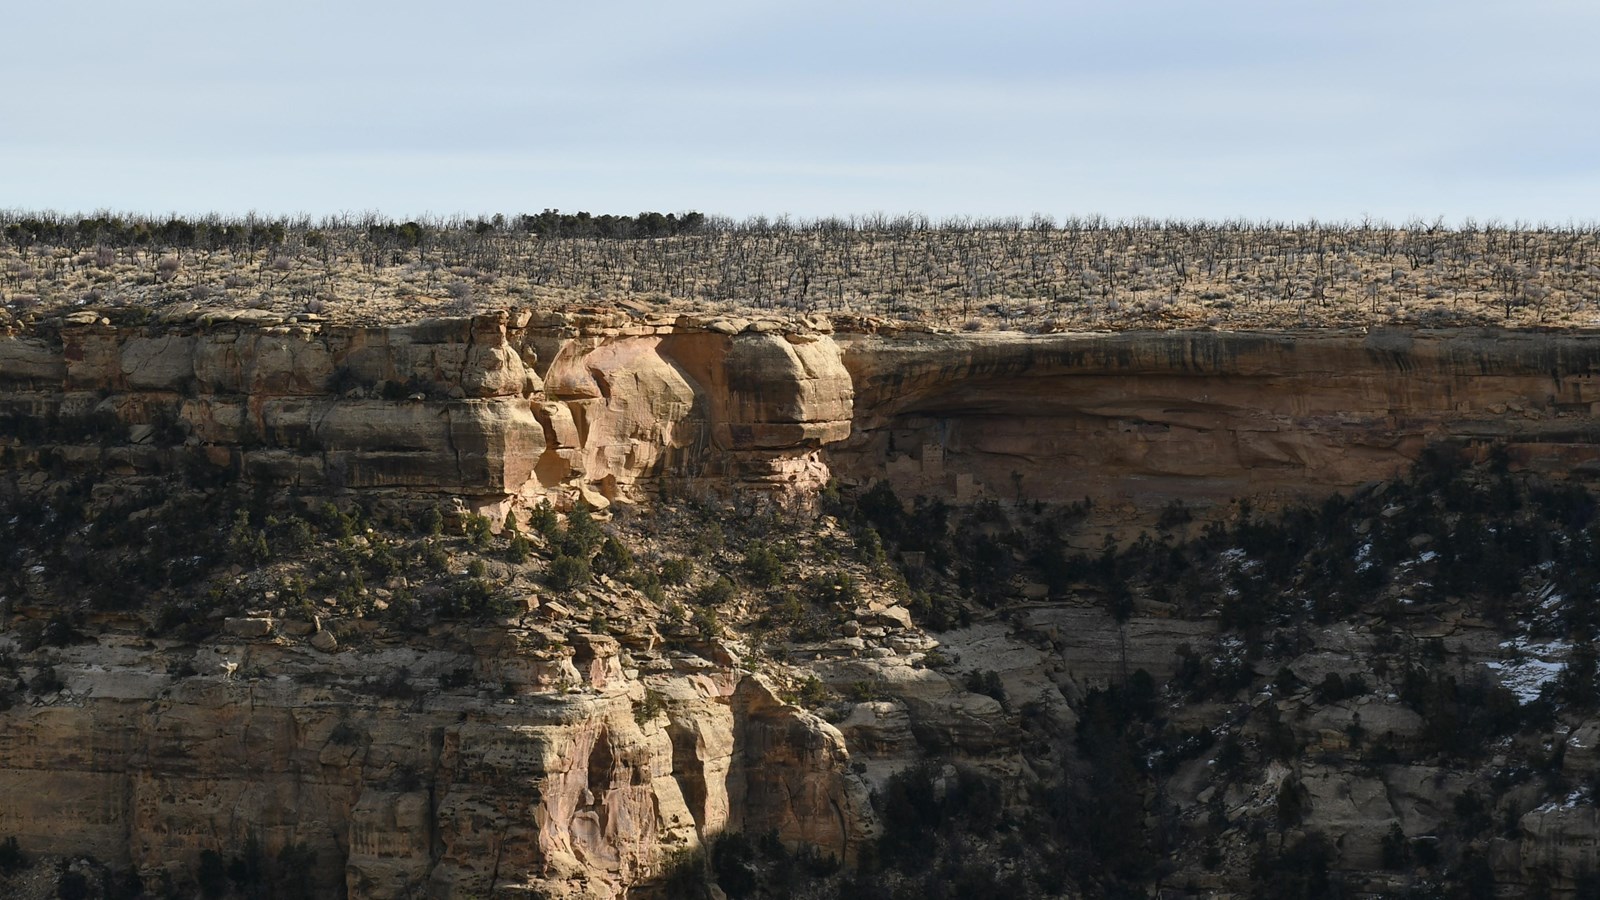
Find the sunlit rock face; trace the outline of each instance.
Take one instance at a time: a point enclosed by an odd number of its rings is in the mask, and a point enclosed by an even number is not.
[[[545,373],[545,399],[537,409],[547,433],[547,451],[538,468],[541,486],[548,488],[573,481],[609,497],[630,497],[659,484],[662,478],[684,481],[702,480],[713,486],[741,486],[796,494],[820,489],[829,475],[817,451],[849,435],[852,409],[851,384],[837,346],[827,336],[754,333],[733,335],[675,330],[662,335],[593,335],[562,343]]]
[[[834,334],[821,323],[729,323],[676,318],[637,324],[603,316],[574,321],[505,313],[392,327],[229,323],[65,328],[56,342],[25,336],[0,337],[0,416],[75,465],[126,472],[179,466],[183,453],[265,482],[499,497],[642,501],[669,485],[716,491],[758,489],[801,499],[836,477],[863,483],[887,477],[903,496],[1066,502],[1093,499],[1104,521],[1138,527],[1175,499],[1201,511],[1245,497],[1263,508],[1388,477],[1410,464],[1428,443],[1446,439],[1507,443],[1516,462],[1532,469],[1587,474],[1595,463],[1598,342],[1585,335],[1482,331],[1404,331],[1279,333],[1169,332],[1051,335],[861,331]]]
[[[1600,456],[1595,414],[1600,342],[1586,335],[1492,332],[1012,334],[834,331],[826,324],[512,314],[372,328],[250,319],[175,322],[120,329],[85,322],[50,334],[0,336],[0,437],[5,463],[37,481],[80,473],[224,475],[313,495],[350,490],[506,509],[540,502],[648,503],[664,491],[761,492],[803,502],[835,479],[961,502],[1095,502],[1091,527],[1131,536],[1179,500],[1201,517],[1224,515],[1239,498],[1265,509],[1395,476],[1437,440],[1505,444],[1518,467],[1588,478]],[[826,644],[808,665],[830,684],[874,689],[834,725],[780,700],[769,684],[730,658],[643,670],[608,637],[571,631],[536,638],[509,626],[476,630],[451,651],[336,645],[234,622],[204,660],[165,636],[109,636],[61,650],[54,665],[66,688],[46,702],[4,711],[0,756],[0,836],[14,835],[31,851],[90,853],[114,866],[191,871],[201,850],[257,839],[267,853],[302,844],[313,854],[316,884],[354,896],[619,896],[658,873],[674,853],[728,830],[767,834],[850,861],[875,832],[866,788],[927,754],[1014,771],[1024,734],[1005,705],[912,658],[935,645],[988,670],[1066,735],[1083,691],[1115,682],[1130,668],[1170,676],[1178,648],[1214,640],[1218,624],[1145,609],[1121,623],[1097,605],[1036,603],[1014,616],[931,637],[883,608],[857,614],[856,632],[879,631],[876,657],[857,636]],[[1460,789],[1414,767],[1376,781],[1331,770],[1301,772],[1317,823],[1348,836],[1348,863],[1372,866],[1392,817],[1425,829]],[[1574,872],[1592,865],[1593,812],[1554,805],[1522,817],[1522,856]],[[1362,699],[1298,723],[1309,745],[1338,753],[1355,718],[1403,746],[1422,726],[1396,702]],[[1361,641],[1332,633],[1320,637],[1340,663],[1369,655]],[[393,697],[371,689],[403,668],[415,689]],[[444,684],[458,671],[472,672],[470,690]]]
[[[1593,404],[1600,399],[1600,342],[1588,336],[1492,332],[1377,332],[1265,334],[1170,332],[1032,336],[1019,334],[838,336],[856,395],[851,437],[829,450],[834,473],[862,481],[886,476],[904,497],[925,494],[959,500],[1095,501],[1098,518],[1147,527],[1161,508],[1176,499],[1201,510],[1247,497],[1260,508],[1343,490],[1404,471],[1428,443],[1446,439],[1507,443],[1515,460],[1532,469],[1590,474],[1600,453]]]
[[[584,497],[595,503],[646,497],[665,483],[698,483],[715,490],[759,489],[794,496],[819,490],[830,477],[820,451],[851,432],[852,386],[837,344],[825,333],[762,329],[727,335],[695,323],[623,328],[604,323],[578,328],[529,323],[529,316],[502,314],[371,328],[317,324],[185,323],[118,329],[90,324],[65,328],[54,341],[36,336],[0,336],[0,413],[27,446],[49,445],[78,467],[131,472],[174,469],[192,458],[262,483],[443,493],[474,497]]]
[[[557,666],[548,682],[511,695],[439,687],[439,677],[466,665],[493,677],[507,672],[527,650],[515,641],[488,641],[474,657],[398,648],[327,656],[306,644],[269,640],[205,647],[200,672],[168,672],[173,643],[113,639],[70,649],[57,661],[64,691],[49,703],[7,711],[0,737],[0,788],[9,800],[0,812],[0,833],[16,837],[30,853],[90,854],[109,864],[185,879],[201,851],[223,846],[233,853],[254,838],[270,857],[288,845],[303,845],[315,859],[315,882],[327,888],[343,883],[352,897],[502,895],[614,897],[659,870],[672,853],[730,828],[768,833],[848,858],[870,826],[865,791],[848,772],[848,753],[836,728],[777,699],[758,678],[724,670],[715,677],[623,674],[615,665],[616,642],[595,635],[583,666]],[[407,675],[404,697],[372,691],[402,667]],[[646,686],[668,699],[662,713],[638,714]]]
[[[113,472],[171,471],[191,461],[259,481],[313,487],[388,488],[479,496],[513,492],[529,481],[545,437],[529,405],[540,384],[512,345],[503,315],[385,328],[301,326],[159,326],[119,330],[89,326],[62,330],[58,346],[30,337],[0,338],[1,411],[32,445],[50,445],[72,465]]]

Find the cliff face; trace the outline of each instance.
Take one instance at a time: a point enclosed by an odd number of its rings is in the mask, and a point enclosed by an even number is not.
[[[343,882],[353,897],[613,895],[660,869],[667,855],[729,828],[768,832],[848,858],[864,832],[866,791],[852,780],[840,733],[815,717],[782,703],[756,677],[725,672],[713,677],[620,671],[615,641],[593,636],[578,668],[558,653],[539,684],[489,691],[478,686],[528,667],[528,651],[498,631],[476,636],[474,653],[393,649],[328,654],[277,636],[210,645],[192,657],[176,642],[109,637],[57,654],[52,665],[65,684],[52,700],[6,712],[0,738],[1,833],[16,837],[27,851],[92,855],[116,868],[134,867],[182,881],[203,849],[235,852],[253,838],[271,855],[290,844],[309,850],[319,891]],[[655,709],[637,712],[647,689],[665,698]],[[461,671],[472,672],[470,690],[446,686]]]
[[[542,446],[542,433],[526,400],[540,385],[506,338],[503,318],[433,322],[393,329],[321,329],[314,327],[183,327],[119,330],[91,325],[64,329],[56,347],[28,337],[0,341],[0,386],[4,387],[2,416],[24,446],[53,446],[72,465],[131,473],[172,469],[187,455],[206,465],[233,470],[255,480],[310,486],[385,487],[479,495],[513,492],[528,479]]]
[[[580,492],[593,503],[644,499],[666,484],[810,493],[835,476],[862,483],[887,477],[903,496],[1060,502],[1092,498],[1108,523],[1145,524],[1174,499],[1201,510],[1244,497],[1269,508],[1281,500],[1345,489],[1393,475],[1433,440],[1500,441],[1529,469],[1588,474],[1595,459],[1600,343],[1588,336],[1484,331],[1263,334],[1170,332],[1085,335],[830,333],[826,324],[667,321],[627,324],[602,318],[534,321],[525,313],[367,329],[306,324],[188,323],[134,330],[88,325],[66,328],[57,345],[25,337],[0,338],[0,418],[21,452],[48,445],[71,465],[131,471],[176,467],[185,454],[263,482],[448,493],[484,499]]]
[[[680,488],[812,496],[834,478],[966,502],[1094,500],[1093,526],[1126,533],[1149,526],[1173,500],[1219,517],[1236,498],[1267,508],[1393,476],[1438,439],[1504,443],[1523,468],[1588,477],[1600,458],[1600,341],[1581,335],[1475,332],[1267,335],[1200,333],[1073,335],[834,333],[828,324],[533,318],[523,312],[375,329],[248,319],[115,328],[88,318],[49,336],[0,336],[0,466],[35,482],[65,474],[223,473],[312,495],[344,489],[395,496],[457,497],[498,513],[540,501],[641,502]],[[30,849],[59,848],[149,870],[254,835],[270,849],[302,843],[315,855],[318,880],[362,897],[530,893],[614,896],[662,867],[665,854],[726,830],[768,833],[849,859],[874,828],[865,788],[929,749],[1014,766],[1023,735],[1000,702],[916,662],[936,644],[893,607],[863,610],[845,638],[804,648],[829,684],[874,686],[835,727],[785,702],[727,652],[675,658],[646,641],[626,651],[574,621],[533,634],[514,621],[436,642],[433,650],[365,646],[336,653],[275,626],[230,625],[230,640],[201,648],[116,628],[53,659],[66,687],[49,701],[5,711],[0,749],[0,830]],[[1169,676],[1178,646],[1215,639],[1217,624],[1145,609],[1121,624],[1090,602],[1032,608],[1013,625],[982,624],[947,640],[1065,729],[1073,700],[1130,666]],[[1382,810],[1362,819],[1355,862],[1367,866],[1389,820]],[[1534,825],[1553,834],[1590,827],[1549,816]],[[1363,710],[1404,737],[1403,712]],[[1339,794],[1347,782],[1306,777],[1312,793]]]
[[[851,430],[852,388],[837,347],[828,337],[811,333],[753,332],[733,335],[663,326],[648,334],[601,334],[563,340],[546,370],[546,391],[538,411],[546,426],[547,451],[538,468],[542,488],[572,482],[608,497],[637,497],[661,478],[748,486],[795,492],[819,490],[829,474],[817,451],[824,445],[843,439]]]
[[[731,333],[673,324],[581,329],[501,314],[386,329],[228,321],[118,329],[89,322],[66,327],[55,342],[36,337],[0,337],[0,421],[16,453],[52,452],[69,466],[131,473],[170,470],[190,460],[270,484],[443,493],[491,499],[566,489],[601,505],[616,497],[637,498],[658,479],[698,479],[793,491],[820,489],[828,474],[816,451],[850,434],[851,386],[835,343],[816,333]]]
[[[1395,475],[1431,441],[1504,441],[1527,467],[1558,472],[1593,465],[1599,433],[1591,404],[1600,399],[1600,342],[1584,337],[1486,332],[1376,332],[1369,334],[1272,335],[1185,333],[1048,336],[852,336],[841,339],[856,395],[853,433],[829,453],[836,471],[864,479],[884,474],[904,496],[927,494],[968,501],[982,497],[1071,502],[1088,496],[1113,523],[1147,524],[1173,499],[1201,509],[1244,497],[1268,508],[1285,499],[1322,495]]]

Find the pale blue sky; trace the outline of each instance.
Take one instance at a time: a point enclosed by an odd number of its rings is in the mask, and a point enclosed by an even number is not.
[[[888,213],[1187,217],[1592,220],[1600,209],[1600,4],[1575,0],[1400,2],[1277,0],[1047,2],[565,2],[283,2],[54,0],[8,7],[0,73],[0,208],[298,214],[375,210],[391,215],[590,210],[617,213],[695,209],[729,216]]]

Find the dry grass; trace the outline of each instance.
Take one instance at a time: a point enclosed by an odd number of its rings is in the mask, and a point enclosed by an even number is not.
[[[0,318],[27,323],[79,308],[161,308],[190,302],[205,308],[260,308],[284,314],[312,313],[343,321],[389,322],[496,307],[563,308],[631,302],[681,311],[857,314],[941,328],[1043,331],[1189,327],[1252,328],[1355,327],[1387,323],[1573,328],[1600,325],[1600,230],[1472,228],[1077,222],[1047,227],[995,222],[983,227],[820,223],[794,227],[715,224],[693,235],[650,239],[542,237],[512,228],[451,221],[426,225],[419,242],[403,242],[358,223],[279,223],[262,238],[111,241],[69,233],[29,235],[14,218],[0,218]]]

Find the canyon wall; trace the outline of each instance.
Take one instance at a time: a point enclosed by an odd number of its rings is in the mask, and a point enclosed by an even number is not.
[[[833,477],[860,484],[886,477],[904,497],[925,494],[956,500],[1094,500],[1102,525],[1139,527],[1174,500],[1204,512],[1246,497],[1261,508],[1393,476],[1434,441],[1503,442],[1523,467],[1592,475],[1596,456],[1600,339],[1582,334],[1476,331],[1266,334],[1208,332],[1030,335],[1007,333],[936,334],[864,328],[838,333],[823,319],[784,323],[550,315],[538,320],[524,312],[386,328],[210,320],[129,329],[89,322],[67,327],[55,338],[0,336],[0,430],[18,454],[52,450],[47,462],[114,472],[172,468],[196,460],[271,483],[448,494],[493,502],[583,496],[595,505],[646,499],[664,487],[759,489],[809,495]]]
[[[834,479],[957,501],[1094,501],[1093,525],[1126,534],[1148,527],[1173,500],[1207,517],[1244,498],[1264,509],[1394,476],[1436,440],[1503,444],[1522,468],[1589,478],[1600,460],[1600,339],[1584,334],[1474,331],[1271,334],[1192,332],[1051,335],[914,333],[865,324],[518,313],[374,329],[246,315],[119,326],[86,314],[49,333],[0,335],[0,468],[37,481],[72,473],[228,475],[314,494],[348,489],[427,499],[457,497],[482,510],[582,499],[599,508],[686,490],[812,497]],[[653,634],[625,647],[573,620],[541,630],[509,625],[435,636],[432,651],[376,643],[329,652],[369,626],[354,620],[295,635],[282,623],[229,622],[226,641],[200,647],[114,627],[53,657],[65,687],[48,701],[7,711],[0,737],[0,830],[31,850],[91,853],[116,866],[190,865],[200,850],[257,837],[270,849],[304,844],[323,884],[344,883],[351,896],[537,895],[617,896],[682,850],[726,829],[768,833],[848,859],[874,829],[866,787],[931,747],[971,758],[1007,759],[1021,740],[999,702],[917,662],[933,642],[898,608],[868,610],[849,637],[810,648],[826,680],[877,690],[835,727],[784,701],[726,652],[675,656]],[[1121,625],[1087,601],[980,625],[946,643],[1003,674],[1011,696],[1038,698],[1069,727],[1068,698],[1112,679],[1117,654],[1160,677],[1171,672],[1175,647],[1214,636],[1215,622],[1182,622],[1145,609]]]
[[[459,650],[394,647],[354,652],[325,652],[264,629],[202,648],[108,633],[55,655],[53,666],[65,684],[51,702],[7,712],[0,734],[0,831],[32,853],[89,854],[118,869],[132,867],[182,882],[203,849],[236,853],[254,839],[271,859],[286,846],[302,846],[320,891],[342,881],[353,896],[612,896],[660,868],[665,858],[729,827],[769,832],[849,858],[865,829],[865,791],[848,773],[842,739],[830,725],[776,700],[761,679],[749,675],[622,671],[617,642],[601,636],[548,642],[523,629],[488,628],[461,637]],[[664,697],[651,712],[637,711],[647,689]]]
[[[1091,498],[1102,524],[1145,525],[1175,499],[1204,512],[1244,497],[1262,508],[1351,488],[1402,472],[1431,441],[1502,442],[1520,464],[1536,470],[1593,475],[1599,457],[1600,341],[1590,336],[1477,331],[1266,334],[1173,332],[1093,335],[853,335],[840,338],[856,397],[852,436],[829,450],[835,472],[861,480],[887,476],[905,497],[924,493],[966,502],[983,497],[1061,502]]]

